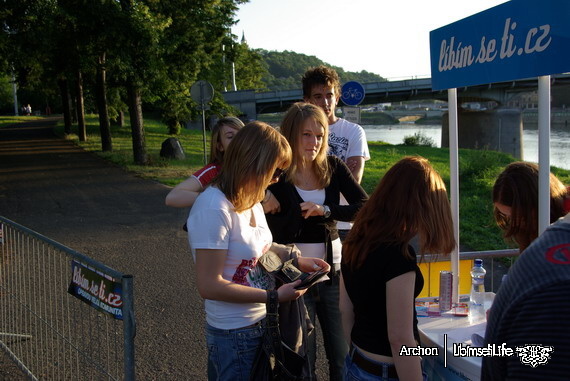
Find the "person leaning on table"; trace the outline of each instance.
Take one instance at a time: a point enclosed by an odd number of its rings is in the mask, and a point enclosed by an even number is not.
[[[547,381],[570,380],[570,212],[552,225],[527,248],[510,269],[507,277],[496,295],[488,317],[485,338],[485,344],[503,345],[514,350],[519,346],[520,352],[508,357],[484,357],[482,363],[481,380],[536,380]],[[529,344],[539,345],[541,349],[533,355],[527,352]],[[539,360],[544,363],[531,363]]]
[[[538,235],[538,207],[539,169],[537,164],[523,161],[510,163],[497,178],[493,187],[494,214],[497,225],[502,229],[505,239],[517,244],[522,253]],[[550,224],[570,211],[570,192],[554,174],[549,173],[549,188]]]

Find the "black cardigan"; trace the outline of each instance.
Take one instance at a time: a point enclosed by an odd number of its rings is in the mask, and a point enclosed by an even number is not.
[[[325,189],[325,199],[324,204],[330,208],[331,212],[330,217],[326,219],[322,216],[313,216],[306,219],[302,216],[300,204],[303,200],[297,191],[294,185],[282,177],[278,183],[272,184],[269,188],[280,204],[281,212],[274,214],[266,214],[267,221],[273,236],[273,241],[282,244],[297,243],[319,243],[338,238],[338,232],[336,228],[336,221],[352,221],[368,197],[366,193],[353,177],[345,163],[333,155],[327,157],[332,172],[330,183]],[[339,205],[341,192],[350,205]]]

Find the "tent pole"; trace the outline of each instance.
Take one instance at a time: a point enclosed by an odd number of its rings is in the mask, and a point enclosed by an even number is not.
[[[550,75],[538,77],[538,140],[539,184],[539,190],[538,199],[539,199],[538,232],[539,236],[550,225],[550,190],[549,186],[550,164],[550,129],[551,115],[550,102],[551,90]]]
[[[451,270],[453,274],[453,303],[459,303],[459,280],[460,276],[459,269],[459,174],[458,151],[458,113],[457,88],[448,89],[449,137],[450,165],[450,188],[451,206],[453,221],[454,234],[456,242],[456,246],[454,250],[451,254]]]

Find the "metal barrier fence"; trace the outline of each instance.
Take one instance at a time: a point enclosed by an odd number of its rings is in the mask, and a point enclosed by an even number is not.
[[[471,279],[469,273],[473,265],[473,259],[480,258],[484,260],[484,266],[487,271],[485,278],[485,286],[487,291],[497,292],[502,280],[502,276],[508,271],[514,260],[520,253],[518,249],[504,249],[502,250],[472,251],[459,253],[459,269],[461,275],[459,279],[459,290],[460,294],[469,293],[471,286]],[[451,264],[449,256],[425,254],[420,264],[420,268],[424,276],[425,283],[421,296],[424,297],[437,296],[439,293],[439,274],[441,270],[451,270]],[[500,257],[502,261],[497,261]]]
[[[3,217],[0,217],[0,348],[10,356],[31,380],[134,380],[134,344],[135,326],[133,304],[133,277],[116,271],[73,250]]]

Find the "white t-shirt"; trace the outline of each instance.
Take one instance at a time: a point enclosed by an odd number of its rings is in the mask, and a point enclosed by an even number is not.
[[[227,254],[222,275],[223,279],[239,284],[262,289],[270,289],[274,287],[272,280],[257,265],[257,259],[268,250],[272,242],[272,235],[267,224],[261,204],[256,204],[253,208],[240,213],[236,213],[233,206],[222,192],[217,187],[209,187],[200,194],[190,212],[187,222],[189,242],[194,260],[196,260],[196,249],[218,249],[227,250]],[[221,329],[232,329],[244,327],[255,323],[265,317],[267,306],[263,303],[234,303],[205,299],[206,319],[209,325]],[[255,226],[250,225],[252,213],[255,219]]]
[[[325,243],[295,243],[295,244],[301,252],[303,257],[314,257],[322,259],[326,261]],[[309,190],[304,190],[297,187],[295,188],[305,203],[310,201],[322,205],[325,199],[325,189]],[[342,244],[339,238],[332,240],[333,263],[341,263]]]
[[[363,128],[359,125],[348,121],[340,117],[335,123],[329,126],[329,154],[337,156],[345,163],[349,157],[358,156],[364,157],[365,160],[369,160],[370,156],[365,133]]]
[[[365,161],[370,159],[369,150],[364,129],[359,125],[348,121],[340,117],[335,123],[329,126],[329,154],[339,157],[342,161],[346,163],[349,157],[359,156],[364,157]],[[340,221],[336,223],[339,230],[346,230],[352,228],[352,223]],[[341,193],[340,205],[348,205],[348,203]]]

